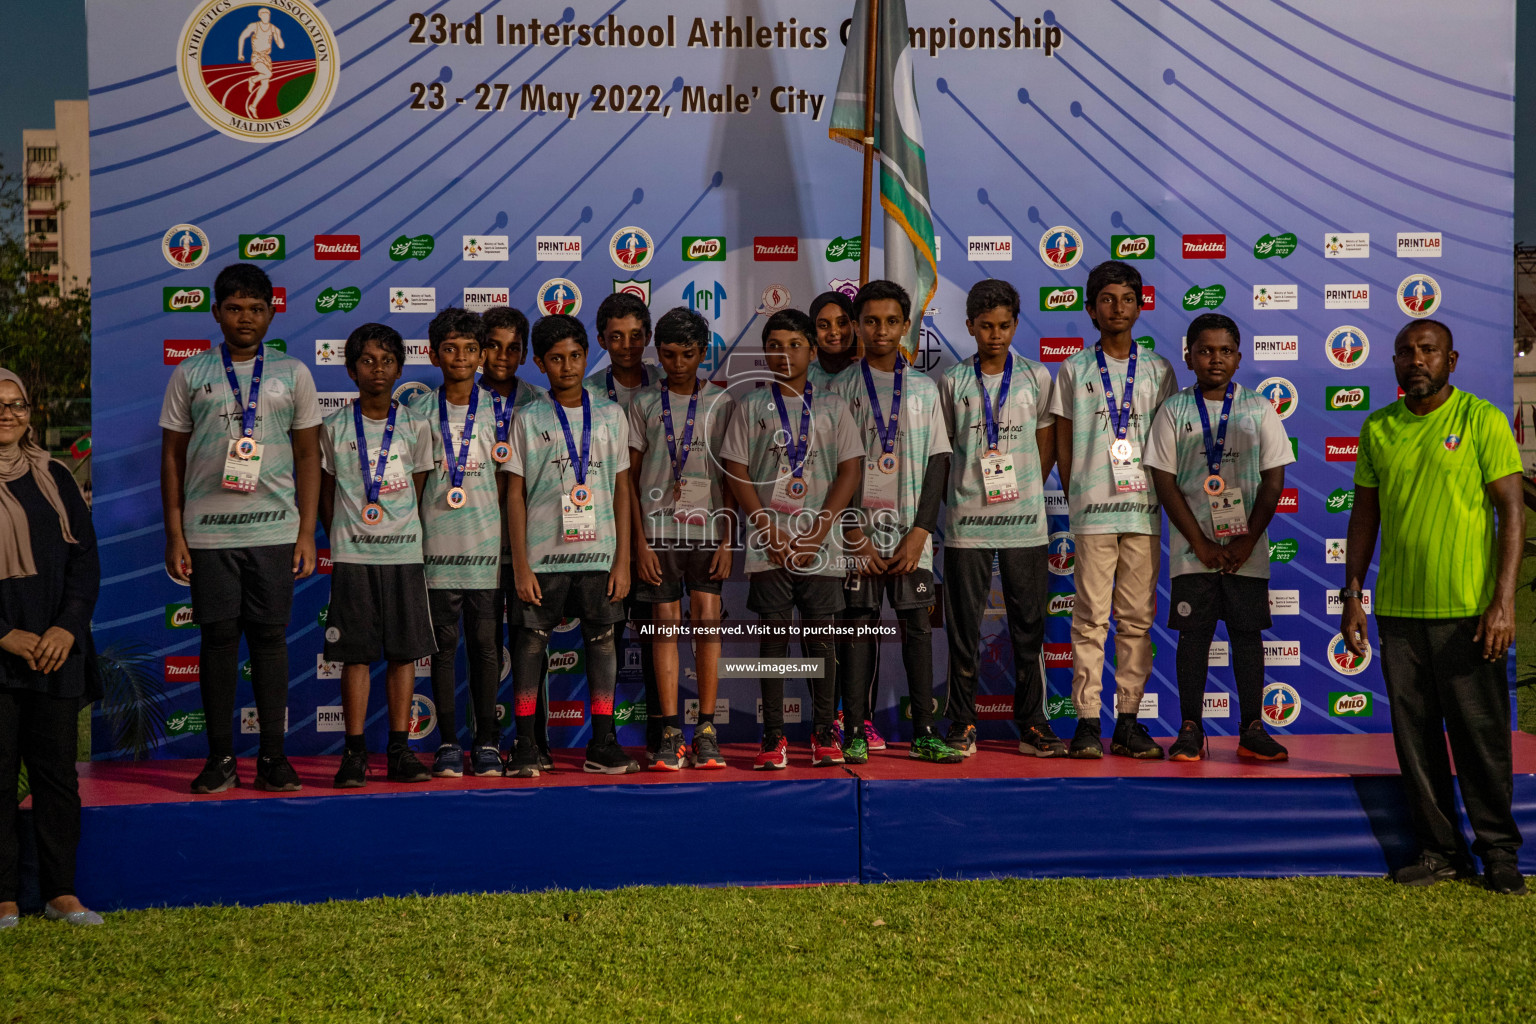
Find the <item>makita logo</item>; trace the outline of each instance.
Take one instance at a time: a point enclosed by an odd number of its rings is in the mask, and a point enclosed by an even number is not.
[[[164,345],[164,365],[175,365],[201,352],[209,350],[211,344],[209,340],[165,340]]]
[[[1073,669],[1073,664],[1071,643],[1046,643],[1043,647],[1044,662],[1046,668]]]
[[[1282,492],[1276,508],[1277,514],[1293,514],[1299,511],[1299,493],[1297,488],[1285,488]]]
[[[1358,437],[1327,437],[1325,441],[1325,461],[1356,461],[1358,450]]]
[[[548,721],[550,725],[573,726],[580,726],[585,722],[586,714],[586,707],[583,701],[550,701],[549,706],[549,712]]]
[[[980,695],[975,696],[974,707],[978,720],[1009,720],[1013,718],[1013,696],[995,695]]]
[[[361,254],[360,235],[316,235],[313,240],[315,260],[358,260]]]
[[[195,682],[200,680],[200,665],[199,658],[195,656],[167,656],[164,660],[164,678],[166,682]]]
[[[1184,234],[1182,238],[1182,255],[1184,259],[1219,259],[1226,257],[1226,236],[1222,234]]]
[[[320,574],[331,574],[333,566],[330,549],[317,549],[316,572]]]
[[[756,236],[753,241],[754,261],[798,261],[798,238],[791,236]]]
[[[1060,362],[1082,351],[1084,347],[1084,339],[1080,337],[1074,338],[1040,338],[1040,361],[1045,362]]]

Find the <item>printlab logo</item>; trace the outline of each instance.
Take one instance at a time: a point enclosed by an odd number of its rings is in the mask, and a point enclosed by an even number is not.
[[[1370,650],[1368,646],[1364,655],[1357,655],[1349,650],[1341,633],[1335,633],[1328,645],[1328,660],[1332,668],[1341,674],[1349,676],[1360,674],[1369,666],[1371,659]]]
[[[464,288],[463,293],[463,308],[468,311],[478,313],[483,313],[489,309],[498,306],[508,306],[510,302],[510,291],[505,288]]]
[[[1433,277],[1422,274],[1414,274],[1404,279],[1395,290],[1400,311],[1413,318],[1428,318],[1436,309],[1440,295],[1440,287]]]
[[[1112,258],[1119,260],[1150,260],[1155,258],[1155,235],[1111,235]]]
[[[1045,286],[1040,288],[1040,311],[1079,311],[1083,309],[1084,289],[1078,286],[1062,287]]]
[[[1039,244],[1039,252],[1042,259],[1047,265],[1059,271],[1072,268],[1081,260],[1083,249],[1081,236],[1072,228],[1065,226],[1056,226],[1047,230],[1041,237]],[[1011,260],[1011,252],[1006,258]]]
[[[1298,240],[1296,234],[1288,232],[1277,236],[1266,233],[1255,242],[1253,249],[1254,256],[1261,260],[1277,257],[1283,259],[1292,254],[1297,248]]]
[[[241,259],[251,261],[281,260],[286,258],[286,247],[285,236],[280,234],[262,235],[240,234],[238,238],[238,251]]]
[[[412,259],[423,261],[433,253],[435,246],[435,238],[428,233],[415,236],[401,235],[391,242],[389,248],[389,258],[394,262],[401,262]]]
[[[1365,363],[1369,352],[1369,342],[1367,337],[1357,326],[1345,325],[1337,328],[1329,334],[1326,347],[1329,360],[1335,366],[1342,369],[1356,369]]]
[[[1442,254],[1442,241],[1440,232],[1417,232],[1413,233],[1398,233],[1396,237],[1397,247],[1397,256],[1401,258],[1439,258]]]
[[[614,263],[621,269],[632,273],[644,268],[651,260],[654,253],[654,246],[651,236],[641,228],[634,226],[626,226],[618,229],[611,237],[609,243],[609,254]]]
[[[203,0],[190,14],[179,36],[177,69],[181,88],[192,109],[209,125],[231,138],[266,143],[294,136],[315,124],[324,114],[337,88],[340,64],[335,35],[316,5],[308,0],[286,0],[268,5],[236,4],[228,0]]]
[[[1295,385],[1284,377],[1271,377],[1262,381],[1256,390],[1269,401],[1280,419],[1284,420],[1294,413],[1298,405],[1298,394]]]
[[[1264,688],[1261,713],[1266,724],[1275,727],[1287,727],[1293,724],[1300,715],[1301,703],[1298,692],[1288,684],[1275,682]]]
[[[1069,576],[1073,574],[1075,563],[1075,544],[1071,532],[1060,531],[1051,534],[1048,543],[1048,568],[1051,573],[1063,576]]]
[[[581,235],[568,235],[564,236],[536,236],[536,261],[568,262],[581,261],[583,254]]]
[[[464,235],[462,239],[462,258],[466,261],[507,261],[509,257],[508,235]]]
[[[1295,335],[1255,335],[1253,339],[1255,361],[1299,361],[1299,337]]]
[[[541,285],[537,294],[537,303],[540,311],[545,315],[563,314],[568,315],[576,315],[580,311],[582,299],[580,291],[572,281],[564,278],[552,278]]]
[[[208,255],[209,245],[207,236],[201,229],[194,225],[182,223],[173,226],[164,233],[161,244],[162,254],[173,267],[182,270],[194,269],[202,265]]]
[[[1325,309],[1368,309],[1370,304],[1370,291],[1368,283],[1347,283],[1345,284],[1327,284],[1324,288]]]
[[[726,258],[726,238],[722,236],[684,236],[681,240],[682,259],[686,262],[706,261],[723,262]]]
[[[1012,261],[1013,255],[1012,235],[1002,236],[967,236],[967,253],[969,261]]]

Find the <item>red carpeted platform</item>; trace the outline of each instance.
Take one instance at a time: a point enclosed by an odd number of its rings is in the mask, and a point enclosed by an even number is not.
[[[752,772],[753,746],[727,744],[728,769],[603,776],[583,773],[580,750],[556,752],[557,770],[532,780],[470,778],[406,785],[386,783],[381,755],[366,789],[339,791],[330,788],[338,758],[294,758],[305,789],[296,794],[261,794],[250,787],[252,762],[242,762],[243,786],[219,796],[194,796],[187,790],[200,761],[98,762],[81,768],[84,827],[79,869],[81,894],[103,907],[351,898],[402,893],[622,886],[628,884],[777,885],[936,877],[1350,874],[1377,874],[1412,856],[1390,734],[1286,737],[1292,759],[1272,765],[1237,759],[1234,738],[1213,738],[1210,759],[1198,763],[1044,760],[1019,755],[1014,745],[988,741],[962,765],[940,766],[910,760],[904,743],[873,755],[868,765],[812,769],[805,745],[793,747],[788,771]],[[1517,816],[1527,831],[1536,829],[1536,737],[1514,734]]]

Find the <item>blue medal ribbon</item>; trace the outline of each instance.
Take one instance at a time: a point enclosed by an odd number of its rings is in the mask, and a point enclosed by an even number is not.
[[[1096,342],[1095,353],[1101,377],[1109,418],[1117,440],[1125,440],[1127,433],[1133,399],[1138,345],[1133,342],[1129,353],[1125,392],[1122,400],[1117,406],[1102,344]]]
[[[582,429],[580,449],[578,449],[563,405],[551,394],[550,399],[556,411],[564,436],[564,440],[571,460],[573,472],[577,484],[583,486],[586,482],[591,450],[591,404],[590,393],[583,389],[581,398],[582,402]]]
[[[370,475],[370,464],[368,458],[368,448],[360,400],[354,399],[353,404],[356,439],[363,483],[368,504],[377,504],[386,469],[399,403],[392,400],[382,436],[381,447],[376,466]]]
[[[514,377],[511,395],[504,400],[499,392],[493,387],[482,383],[481,386],[491,394],[495,419],[495,437],[497,442],[505,442],[509,440],[510,425],[512,413],[515,403],[518,383]]]
[[[264,360],[264,345],[259,343],[255,356],[248,400],[243,401],[228,344],[224,342],[220,349],[223,364],[231,391],[235,402],[242,410],[242,437],[253,438]]]
[[[618,402],[614,376],[611,365],[605,372],[606,389],[609,400]],[[642,381],[641,387],[648,386],[649,382],[647,373],[643,363],[640,368],[641,379]]]
[[[667,448],[673,471],[674,483],[680,485],[689,454],[694,430],[697,406],[701,389],[699,383],[696,379],[689,402],[684,430],[679,447],[674,448],[674,426],[669,395],[670,388],[664,385],[661,389],[661,404],[663,425]]]
[[[1010,351],[1005,360],[995,413],[985,384],[979,355],[973,357],[973,366],[981,398],[987,443],[987,451],[992,452],[998,451],[1000,435],[999,421],[1009,396],[1013,361]]]
[[[904,364],[902,357],[897,355],[894,371],[892,408],[889,421],[885,421],[867,357],[861,361],[861,368],[867,392],[884,454],[889,455],[893,452],[898,432]]]
[[[445,390],[439,389],[439,405],[440,425],[451,488],[458,488],[462,486],[468,454],[472,443],[473,429],[478,403],[478,388],[473,388],[471,392],[459,450],[456,458],[453,449]]]
[[[1211,476],[1220,477],[1227,429],[1235,394],[1236,385],[1234,381],[1229,381],[1224,397],[1218,428],[1213,442],[1211,424],[1203,393],[1197,384],[1192,386],[1191,390],[1201,420],[1206,457]]]
[[[804,390],[798,442],[796,436],[790,433],[790,424],[787,410],[777,382],[772,386],[771,390],[783,431],[786,436],[785,448],[792,475],[797,480],[802,478],[804,466],[809,450],[808,433],[811,417],[813,394],[813,384],[807,379]]]

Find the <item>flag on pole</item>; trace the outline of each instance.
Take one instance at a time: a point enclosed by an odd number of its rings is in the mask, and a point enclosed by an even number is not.
[[[935,296],[937,275],[932,214],[904,0],[857,0],[831,116],[830,138],[863,150],[866,115],[866,60],[870,2],[878,2],[874,146],[878,154],[880,173],[879,196],[885,219],[884,242],[885,276],[906,288],[913,299],[912,328],[902,348],[909,361],[915,358],[918,349],[923,312]]]

